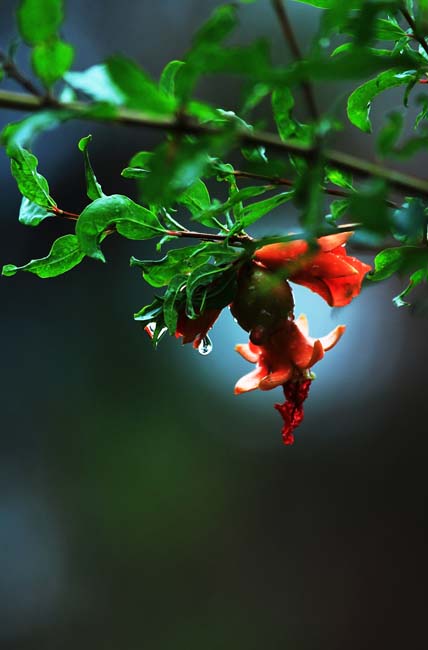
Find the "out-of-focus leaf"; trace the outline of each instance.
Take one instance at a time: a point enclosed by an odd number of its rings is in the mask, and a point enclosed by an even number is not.
[[[209,154],[220,155],[229,147],[234,135],[224,134],[195,138],[181,139],[177,141],[169,141],[161,145],[153,154],[149,162],[149,174],[139,182],[140,195],[146,204],[167,207],[177,201],[179,197],[203,175],[209,163]]]
[[[9,144],[7,148],[7,153],[11,161],[11,171],[16,181],[21,194],[32,202],[42,207],[48,208],[57,205],[50,195],[48,182],[42,175],[37,172],[38,159],[28,151],[19,145]]]
[[[51,278],[62,274],[70,270],[76,266],[82,261],[84,254],[79,247],[78,241],[76,236],[72,234],[68,234],[59,238],[54,242],[50,251],[46,257],[31,261],[23,266],[5,265],[1,273],[5,276],[12,276],[18,271],[29,271],[41,278]]]
[[[230,195],[230,198],[225,202],[214,201],[209,207],[202,212],[197,213],[193,216],[193,220],[208,226],[214,226],[213,219],[224,215],[235,206],[252,197],[265,193],[273,187],[269,186],[252,186],[236,191]]]
[[[69,44],[57,38],[35,45],[32,54],[32,65],[35,73],[43,83],[45,87],[49,88],[57,81],[63,77],[66,72],[70,69],[74,58],[74,48]]]
[[[326,167],[326,179],[335,185],[344,188],[348,189],[353,190],[352,175],[348,172],[330,167]]]
[[[114,226],[119,234],[129,239],[138,240],[148,239],[162,234],[164,230],[155,214],[143,207],[135,203],[127,197],[122,195],[112,195],[96,199],[83,210],[76,224],[76,232],[81,249],[86,255],[105,262],[104,256],[99,247],[99,240],[104,231],[110,227]]]
[[[407,199],[399,209],[393,212],[392,217],[392,229],[394,237],[401,242],[408,244],[419,244],[426,240],[428,219],[428,210],[424,201],[417,197],[412,197]]]
[[[56,128],[62,123],[70,119],[74,116],[74,112],[67,110],[46,110],[29,116],[18,122],[9,123],[3,130],[1,136],[2,143],[6,146],[13,145],[18,145],[22,147],[30,147],[35,139],[43,132]]]
[[[42,207],[34,203],[25,197],[23,197],[21,203],[19,215],[19,222],[25,225],[32,226],[36,226],[40,224],[44,219],[55,216],[54,214],[46,209],[46,207]]]
[[[349,208],[349,200],[344,198],[345,199],[338,199],[331,202],[330,207],[330,213],[325,216],[327,221],[335,224],[343,215]]]
[[[108,59],[106,64],[109,75],[114,84],[125,98],[125,103],[127,107],[158,115],[159,114],[168,114],[173,112],[176,105],[174,99],[163,91],[134,61],[121,55],[116,55]]]
[[[377,142],[377,148],[379,153],[383,156],[391,154],[401,134],[403,126],[403,116],[397,112],[393,112],[386,116],[386,121],[379,134]]]
[[[99,64],[80,72],[74,71],[69,72],[64,75],[65,80],[75,89],[83,93],[95,101],[106,102],[116,105],[123,105],[126,101],[126,96],[116,85],[111,78],[108,67],[104,64]]]
[[[294,2],[297,2],[310,5],[318,8],[327,9],[331,8],[334,4],[334,0],[294,0]]]
[[[49,39],[55,36],[63,20],[63,0],[21,0],[17,12],[18,25],[21,36],[29,45],[36,45]]]
[[[371,132],[371,123],[369,117],[371,103],[375,96],[388,89],[402,85],[408,84],[411,79],[415,77],[415,70],[405,72],[392,68],[381,73],[375,78],[358,87],[348,98],[347,111],[349,119],[355,126],[365,132]]]
[[[98,182],[95,175],[89,158],[88,149],[89,144],[92,139],[92,135],[88,135],[80,140],[78,144],[79,150],[83,152],[84,157],[85,173],[87,191],[87,195],[91,200],[95,200],[104,196],[101,186]]]
[[[292,117],[292,111],[294,107],[294,99],[290,89],[286,87],[275,90],[272,95],[272,105],[274,117],[278,130],[279,134],[282,139],[288,139],[296,132],[296,125],[294,120]]]
[[[364,228],[375,233],[382,234],[388,234],[391,223],[390,211],[387,206],[386,202],[387,196],[387,190],[384,182],[375,180],[362,187],[356,192],[349,197],[349,213],[352,219],[362,224]]]

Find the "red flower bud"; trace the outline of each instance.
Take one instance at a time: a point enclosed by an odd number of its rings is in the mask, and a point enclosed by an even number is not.
[[[198,348],[204,337],[217,319],[221,312],[221,309],[207,309],[200,314],[196,319],[190,319],[184,311],[180,312],[178,318],[175,336],[183,338],[183,344],[193,342],[193,347]]]

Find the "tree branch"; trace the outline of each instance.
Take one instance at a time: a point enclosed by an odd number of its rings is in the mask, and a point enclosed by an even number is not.
[[[296,61],[302,61],[302,55],[297,41],[282,0],[272,0],[272,4],[284,36]],[[315,121],[319,117],[315,99],[312,88],[309,82],[303,80],[301,83],[302,88],[310,115]]]
[[[0,62],[5,72],[8,77],[14,79],[23,89],[27,91],[31,94],[41,98],[43,97],[43,95],[38,88],[34,85],[32,81],[26,78],[19,70],[12,59],[0,51]]]
[[[428,55],[428,45],[426,41],[424,35],[420,34],[419,29],[415,21],[405,6],[403,5],[400,9],[401,13],[409,25],[412,30],[412,36],[422,47]]]
[[[80,102],[54,103],[52,108],[73,112],[76,119],[115,123],[123,125],[144,127],[197,135],[220,135],[224,134],[224,129],[198,123],[188,118],[170,116],[154,117],[138,111],[117,107],[115,117],[103,117],[91,112],[92,105]],[[373,177],[380,178],[386,181],[393,187],[405,193],[411,193],[428,197],[428,181],[386,168],[346,153],[330,149],[325,149],[322,154],[326,161],[340,169],[346,170],[363,177]],[[264,146],[282,153],[291,153],[311,161],[318,147],[291,140],[282,140],[274,134],[268,132],[239,130],[235,132],[236,143],[257,146]],[[48,105],[45,98],[37,97],[31,95],[6,91],[0,91],[0,107],[35,112],[44,109]]]

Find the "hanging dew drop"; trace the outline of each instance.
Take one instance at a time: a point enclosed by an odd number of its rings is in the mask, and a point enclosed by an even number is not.
[[[198,347],[198,351],[201,355],[205,356],[211,353],[213,348],[213,344],[208,336],[205,336],[202,340]]]
[[[156,322],[149,322],[146,326],[145,328],[151,336],[153,336],[156,329]]]

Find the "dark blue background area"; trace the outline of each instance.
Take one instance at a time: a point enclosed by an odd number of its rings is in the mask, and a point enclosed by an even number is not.
[[[426,495],[426,318],[394,308],[390,300],[402,287],[397,280],[366,288],[350,307],[332,312],[319,298],[303,288],[296,289],[296,310],[308,313],[314,335],[322,335],[341,322],[348,328],[342,342],[321,362],[306,409],[306,418],[291,449],[281,446],[279,417],[272,407],[280,392],[233,396],[234,382],[250,368],[232,349],[246,338],[226,312],[213,330],[214,351],[206,358],[169,337],[155,352],[132,314],[151,299],[152,292],[128,262],[132,254],[142,258],[153,255],[152,243],[129,242],[112,237],[103,244],[107,265],[89,259],[64,277],[43,281],[28,273],[0,279],[1,320],[0,499],[0,648],[24,650],[135,650],[300,649],[425,648],[426,552],[424,533]],[[155,77],[168,60],[183,56],[192,33],[218,3],[209,0],[103,1],[69,0],[63,33],[76,47],[75,70],[83,69],[118,51],[134,57]],[[44,135],[34,149],[59,207],[79,212],[86,202],[79,138],[92,132],[91,158],[104,192],[136,196],[134,184],[119,176],[134,152],[154,147],[163,136],[149,131],[76,122]],[[34,230],[18,224],[19,197],[4,152],[0,150],[1,208],[0,262],[22,264],[47,253],[54,238],[70,231],[71,224],[50,219]],[[271,36],[276,61],[289,57],[268,0],[244,7],[236,41],[247,42],[261,35]],[[236,107],[240,89],[233,78],[204,80],[198,94],[225,109]],[[300,41],[307,45],[318,21],[315,9],[288,2]],[[337,147],[372,158],[372,141],[350,127],[338,136]],[[5,48],[15,34],[12,1],[0,5],[0,43]],[[255,230],[284,231],[291,222],[287,205]],[[318,102],[325,107],[341,98],[348,86],[317,87]],[[374,107],[375,123],[400,97],[392,92]],[[422,155],[410,170],[421,175],[427,160]],[[2,111],[1,125],[22,115]]]

